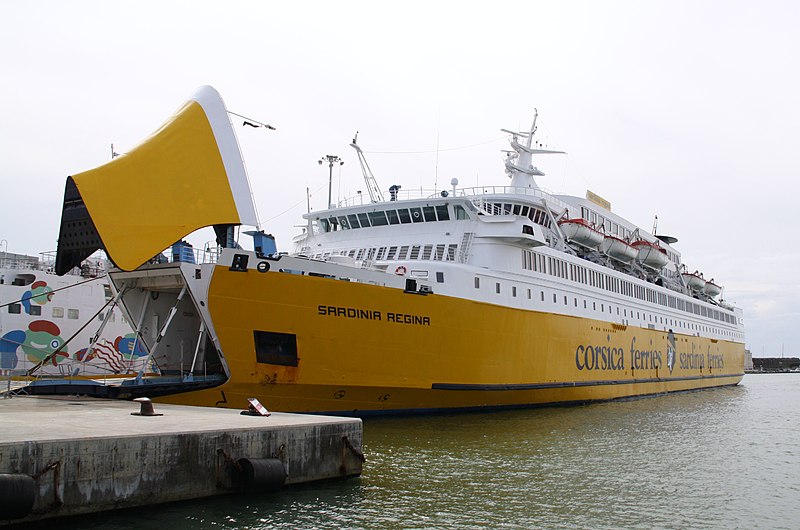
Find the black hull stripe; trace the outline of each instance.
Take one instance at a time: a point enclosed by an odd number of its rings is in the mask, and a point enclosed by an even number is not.
[[[702,376],[693,376],[670,378],[656,378],[613,380],[579,381],[523,384],[469,384],[447,383],[433,383],[430,389],[437,390],[466,391],[510,391],[581,387],[651,383],[660,383],[682,381],[718,379],[722,378],[743,377],[744,373]]]

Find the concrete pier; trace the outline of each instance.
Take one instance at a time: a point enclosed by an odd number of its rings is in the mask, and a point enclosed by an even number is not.
[[[19,502],[0,502],[0,525],[85,513],[196,498],[264,487],[359,475],[362,470],[362,424],[360,419],[277,413],[267,417],[243,415],[234,410],[155,404],[155,412],[161,416],[135,416],[131,412],[139,412],[139,404],[134,402],[77,398],[14,397],[0,400],[0,493],[20,496]],[[28,514],[11,513],[26,503],[25,489],[33,503]]]

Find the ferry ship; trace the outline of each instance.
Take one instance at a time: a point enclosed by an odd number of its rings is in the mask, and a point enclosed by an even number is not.
[[[0,253],[0,373],[8,377],[59,378],[79,376],[103,377],[142,370],[146,352],[141,345],[136,344],[135,335],[121,310],[112,304],[113,296],[102,256],[90,257],[62,276],[54,274],[55,252],[46,252],[36,256],[4,252]],[[104,323],[103,336],[96,334]]]
[[[393,185],[386,201],[355,140],[371,199],[367,202],[349,200],[305,215],[305,230],[295,238],[292,254],[277,254],[274,239],[260,230],[239,149],[224,103],[213,88],[202,87],[152,136],[125,156],[67,179],[56,269],[67,270],[86,254],[102,246],[116,266],[108,272],[137,335],[160,373],[178,374],[186,380],[217,375],[214,386],[161,398],[174,403],[242,408],[252,396],[272,410],[356,415],[461,410],[587,402],[739,384],[743,376],[744,330],[742,311],[720,300],[720,285],[686,269],[674,237],[652,234],[612,212],[610,203],[589,192],[585,198],[551,194],[538,187],[535,157],[555,155],[536,141],[536,117],[529,132],[508,131],[511,148],[503,168],[510,179],[493,186],[462,188],[454,178],[450,189],[415,198]],[[213,262],[180,259],[160,264],[147,262],[165,247],[203,226],[214,226],[220,251]],[[101,197],[138,189],[137,219],[113,214]],[[240,225],[251,226],[252,246],[233,237]]]

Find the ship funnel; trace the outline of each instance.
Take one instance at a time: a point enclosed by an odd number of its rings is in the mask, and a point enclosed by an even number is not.
[[[135,269],[172,244],[200,228],[215,225],[258,225],[250,188],[238,144],[222,99],[213,87],[205,86],[200,88],[152,135],[128,153],[114,158],[103,166],[67,177],[56,261],[56,272],[63,275],[98,249],[103,248],[117,267],[127,271]]]

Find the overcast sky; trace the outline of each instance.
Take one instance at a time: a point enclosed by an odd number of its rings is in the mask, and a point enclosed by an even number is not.
[[[465,186],[509,183],[501,164],[507,143],[499,128],[528,128],[535,108],[539,108],[541,140],[570,154],[538,161],[547,174],[537,180],[544,189],[583,196],[587,188],[610,201],[614,212],[649,230],[658,214],[659,232],[676,236],[685,263],[725,287],[724,297],[745,311],[747,344],[755,356],[800,356],[800,286],[795,271],[800,258],[800,240],[795,227],[798,192],[800,3],[765,1],[574,2],[562,1],[485,2],[478,8],[467,2],[205,2],[5,1],[0,2],[0,190],[0,250],[32,254],[55,249],[65,178],[109,161],[111,142],[119,153],[132,148],[159,126],[199,85],[210,84],[220,92],[229,110],[274,125],[277,131],[236,127],[263,227],[277,237],[280,250],[288,250],[306,207],[306,188],[311,189],[311,209],[322,209],[327,201],[328,169],[316,163],[325,154],[341,155],[346,164],[335,172],[334,195],[343,198],[365,188],[354,151],[348,145],[355,131],[383,190],[393,183],[407,188],[446,189],[454,176]],[[108,197],[119,204],[120,215],[137,215],[125,197]]]

